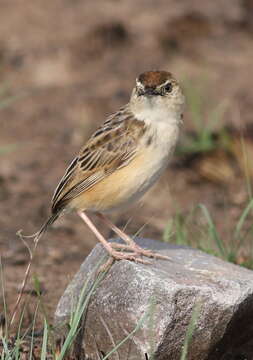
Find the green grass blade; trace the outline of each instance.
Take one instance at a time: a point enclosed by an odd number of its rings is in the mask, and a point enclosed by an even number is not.
[[[132,331],[131,333],[130,333],[119,343],[104,357],[103,358],[102,360],[105,360],[109,358],[114,352],[118,350],[119,346],[120,347],[129,339],[140,329],[144,322],[147,318],[148,314],[144,314],[138,322],[136,326]]]
[[[32,326],[32,331],[31,340],[30,349],[29,360],[32,360],[33,358],[33,352],[34,336],[35,327],[37,316],[39,305],[39,301],[36,305]]]
[[[133,330],[109,352],[106,356],[102,358],[102,360],[106,360],[107,359],[115,352],[129,339],[138,331],[146,320],[149,319],[149,326],[150,326],[153,319],[156,303],[154,296],[152,296],[150,300],[150,303],[148,311],[142,316]],[[152,356],[151,359],[153,358],[153,355],[150,356]],[[152,326],[153,328],[153,323]]]
[[[19,352],[20,348],[20,345],[23,339],[21,338],[20,340],[21,329],[25,312],[26,306],[26,302],[23,307],[19,318],[18,327],[16,338],[16,341],[14,351],[13,351],[15,355],[15,360],[19,360],[20,356]],[[23,336],[24,339],[25,335],[25,333]]]
[[[171,237],[172,239],[173,231],[173,221],[171,218],[167,224],[164,230],[163,235],[163,241],[166,242],[170,242]]]
[[[251,179],[250,170],[250,164],[251,160],[248,153],[244,138],[241,136],[240,140],[242,152],[243,157],[243,161],[244,165],[243,168],[245,176],[246,181],[246,185],[248,193],[250,200],[252,197]]]
[[[227,259],[227,252],[224,246],[223,242],[218,233],[210,215],[207,209],[203,204],[199,204],[198,206],[202,211],[207,221],[209,229],[209,232],[211,236],[215,242],[217,246],[221,256],[222,257],[226,259]]]
[[[102,258],[95,268],[86,281],[79,297],[79,300],[73,315],[71,316],[72,320],[70,324],[70,328],[66,338],[61,349],[61,351],[56,360],[63,360],[65,357],[67,352],[70,348],[79,330],[78,329],[81,319],[84,313],[87,308],[90,298],[99,284],[105,276],[107,272],[101,273],[99,275],[92,285],[87,293],[87,287],[93,274],[97,271],[98,268],[104,260],[104,258]]]
[[[154,360],[155,346],[155,335],[156,329],[155,318],[155,314],[157,303],[155,296],[152,296],[151,299],[149,312],[148,321],[148,329],[149,347],[149,360]]]
[[[2,262],[2,258],[0,255],[0,273],[1,289],[3,302],[5,322],[5,337],[8,338],[8,316],[6,300],[5,290],[4,281],[3,267]]]
[[[92,287],[86,297],[82,305],[82,306],[75,311],[72,324],[71,325],[70,329],[62,347],[61,352],[57,358],[57,360],[63,360],[67,352],[70,348],[78,332],[78,327],[80,323],[81,317],[82,317],[90,299],[90,298],[98,284],[102,279],[102,277],[99,277],[94,283]]]
[[[190,322],[187,329],[185,339],[183,346],[183,349],[181,355],[180,360],[187,360],[187,356],[189,345],[192,339],[193,333],[195,329],[196,324],[200,311],[201,305],[202,304],[198,303],[194,306]]]
[[[43,337],[41,353],[41,360],[46,360],[47,355],[47,351],[48,335],[48,327],[46,319],[44,319],[44,326]]]
[[[1,336],[0,339],[3,345],[3,351],[1,355],[1,360],[11,360],[11,356],[8,348],[8,345],[5,338]]]
[[[253,199],[251,199],[249,203],[246,208],[245,208],[236,225],[235,232],[235,237],[238,237],[240,234],[242,228],[248,215],[250,211],[253,207]]]

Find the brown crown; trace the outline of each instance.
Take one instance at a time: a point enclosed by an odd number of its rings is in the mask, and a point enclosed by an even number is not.
[[[172,78],[172,74],[168,72],[164,71],[148,71],[143,73],[139,76],[138,81],[141,82],[144,86],[145,87],[154,87],[158,86],[162,84],[167,80]]]

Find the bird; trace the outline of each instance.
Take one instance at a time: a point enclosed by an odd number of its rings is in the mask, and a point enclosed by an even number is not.
[[[52,198],[51,215],[38,232],[34,234],[36,243],[49,227],[60,217],[70,212],[76,212],[102,244],[113,260],[128,260],[143,263],[148,263],[143,257],[162,259],[167,258],[148,249],[142,248],[128,235],[110,221],[107,214],[116,211],[124,209],[140,199],[155,182],[166,168],[176,146],[182,122],[185,103],[185,98],[180,85],[170,72],[157,70],[143,72],[137,78],[128,103],[110,116],[105,121],[93,134],[70,164],[55,190]],[[107,241],[88,216],[87,211],[96,213],[104,223],[125,242],[121,244]]]

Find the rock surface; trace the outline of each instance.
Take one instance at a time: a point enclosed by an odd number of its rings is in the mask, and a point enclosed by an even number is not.
[[[96,360],[101,358],[133,331],[143,315],[145,318],[139,329],[121,346],[108,358],[117,360],[138,359],[175,360],[180,358],[184,341],[193,310],[196,304],[200,307],[195,325],[195,329],[188,350],[187,360],[234,359],[247,359],[247,351],[253,347],[253,272],[244,268],[231,264],[197,250],[173,245],[147,239],[137,239],[138,243],[143,247],[156,250],[171,257],[173,261],[153,260],[151,265],[144,265],[123,260],[114,264],[100,284],[91,298],[85,319],[82,323],[82,331],[79,336],[87,358]],[[59,325],[67,321],[80,296],[81,290],[85,282],[98,262],[105,253],[101,245],[97,245],[86,259],[71,283],[67,288],[58,305],[55,315],[55,322]],[[91,279],[95,280],[92,274]]]

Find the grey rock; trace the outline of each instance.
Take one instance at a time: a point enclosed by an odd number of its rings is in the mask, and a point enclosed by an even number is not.
[[[232,356],[226,357],[229,353],[234,354],[239,351],[243,354],[253,348],[253,328],[252,324],[253,304],[253,272],[239,266],[228,263],[195,249],[173,245],[147,239],[137,239],[138,243],[143,247],[155,250],[170,257],[173,261],[153,260],[151,265],[144,265],[124,260],[114,263],[91,297],[87,311],[82,323],[82,330],[79,334],[79,343],[83,346],[87,359],[100,359],[99,354],[106,354],[133,331],[144,315],[145,318],[139,329],[121,346],[108,358],[117,360],[138,359],[176,360],[180,358],[188,327],[191,320],[193,309],[198,305],[197,318],[194,331],[188,349],[187,360],[220,359],[237,359]],[[105,252],[101,245],[97,245],[86,259],[70,284],[65,291],[57,307],[55,315],[55,322],[58,326],[66,323],[76,305],[85,282],[90,277],[89,287],[94,279],[94,269]],[[241,357],[246,360],[252,357]]]

